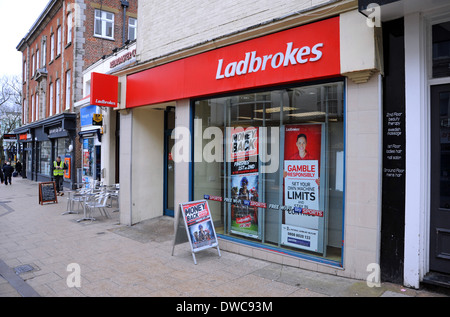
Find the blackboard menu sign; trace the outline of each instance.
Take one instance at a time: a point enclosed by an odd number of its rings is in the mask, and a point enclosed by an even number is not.
[[[41,205],[45,203],[57,203],[56,189],[56,185],[55,182],[42,182],[40,183],[39,184],[39,202]]]

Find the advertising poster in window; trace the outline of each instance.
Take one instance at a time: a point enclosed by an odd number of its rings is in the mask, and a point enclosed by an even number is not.
[[[231,129],[229,136],[230,140],[229,160],[231,163],[231,197],[233,202],[231,205],[231,233],[238,234],[253,238],[259,238],[258,207],[253,203],[258,202],[259,197],[258,192],[259,177],[258,168],[258,129],[254,127],[244,129],[242,128]]]
[[[320,195],[319,191],[320,181],[320,164],[322,136],[322,128],[321,124],[305,124],[303,125],[289,125],[285,128],[284,177],[284,205],[288,208],[284,212],[282,231],[282,244],[294,247],[317,252],[319,248],[318,243],[319,239],[320,219],[323,215],[323,211],[320,210]]]
[[[184,219],[191,243],[192,251],[195,252],[211,247],[217,246],[217,239],[208,204],[205,200],[182,204],[182,210]]]

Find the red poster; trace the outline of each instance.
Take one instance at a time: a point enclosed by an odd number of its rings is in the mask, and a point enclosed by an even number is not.
[[[288,160],[318,160],[320,164],[321,138],[321,125],[317,124],[312,124],[310,125],[292,125],[286,126],[285,133],[285,148],[284,157],[285,161]],[[298,139],[299,135],[304,135],[305,137]],[[300,151],[304,151],[306,154],[300,154]],[[302,148],[302,144],[304,144],[304,149]]]
[[[323,211],[320,210],[320,195],[319,191],[320,181],[320,163],[322,136],[322,124],[298,124],[285,126],[285,135],[284,170],[284,205],[291,208],[284,213],[284,221],[282,227],[282,244],[294,247],[317,252],[319,250],[318,239],[320,235],[320,218],[323,217]]]

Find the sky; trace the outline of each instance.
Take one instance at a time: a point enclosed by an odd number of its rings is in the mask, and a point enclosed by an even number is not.
[[[22,54],[16,48],[20,41],[25,37],[29,30],[48,4],[50,0],[0,0],[0,58],[0,77],[7,76],[12,76],[16,75],[21,76],[22,72]]]

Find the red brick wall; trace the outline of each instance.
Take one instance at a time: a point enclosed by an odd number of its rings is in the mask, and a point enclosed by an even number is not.
[[[36,91],[43,93],[37,88],[38,84],[32,77],[35,74],[31,74],[32,64],[31,55],[35,53],[37,44],[42,58],[41,45],[42,37],[47,36],[46,65],[48,73],[46,82],[43,88],[47,93],[45,103],[49,105],[50,100],[49,89],[49,84],[53,82],[53,108],[55,107],[56,101],[56,79],[60,79],[61,86],[60,103],[60,112],[65,110],[66,73],[70,68],[72,78],[71,83],[72,89],[70,111],[73,111],[73,89],[75,82],[74,76],[81,76],[83,75],[74,71],[74,48],[75,28],[73,28],[72,39],[72,44],[67,45],[66,41],[67,35],[67,22],[63,18],[63,6],[61,6],[57,12],[51,14],[53,15],[48,23],[34,35],[23,52],[23,60],[26,60],[28,78],[24,79],[23,92],[23,96],[28,106],[28,122],[32,121],[31,97],[34,96]],[[123,12],[120,0],[96,0],[92,1],[85,1],[86,6],[85,15],[84,49],[85,53],[83,59],[84,63],[83,70],[100,59],[102,56],[112,54],[112,49],[122,46],[122,34]],[[109,39],[105,39],[94,36],[94,15],[95,8],[114,13],[114,41]],[[56,52],[53,60],[50,59],[51,55],[51,33],[53,32],[55,36],[55,51],[56,51],[58,19],[62,29],[62,40],[61,55],[57,56]],[[128,20],[129,16],[136,17],[137,11],[137,0],[129,0],[129,7],[127,8],[126,25],[125,31],[127,40],[128,28]],[[63,5],[67,8],[69,4],[73,4],[75,0],[65,0]],[[45,117],[49,116],[50,110],[47,105]],[[31,26],[36,21],[28,21]],[[74,12],[71,17],[75,18],[76,14]],[[57,109],[53,109],[54,115]],[[68,10],[64,14],[67,16]],[[76,8],[74,5],[72,11]]]
[[[85,28],[86,26],[85,36],[86,42],[85,47],[84,68],[88,67],[100,59],[102,56],[111,54],[113,49],[122,46],[123,22],[123,9],[119,0],[96,0],[92,1],[86,1],[86,12],[85,10],[86,19]],[[114,13],[114,40],[100,38],[94,35],[94,19],[95,9],[98,9]],[[126,10],[127,15],[126,16],[125,41],[128,37],[128,18],[131,16],[136,18],[137,10],[137,0],[129,0],[129,6]]]

